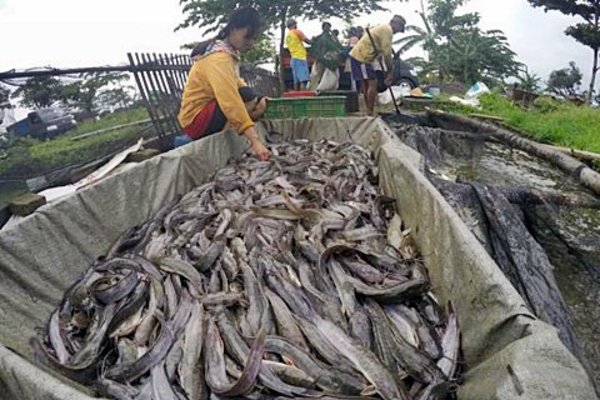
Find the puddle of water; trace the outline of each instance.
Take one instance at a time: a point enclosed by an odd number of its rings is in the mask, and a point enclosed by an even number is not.
[[[482,152],[478,158],[474,159],[457,158],[453,157],[449,166],[449,174],[456,176],[461,176],[470,181],[478,181],[506,187],[517,186],[540,190],[545,192],[564,193],[565,191],[580,194],[582,189],[574,180],[568,177],[550,165],[540,161],[519,150],[510,150],[505,146],[494,144],[486,143]]]

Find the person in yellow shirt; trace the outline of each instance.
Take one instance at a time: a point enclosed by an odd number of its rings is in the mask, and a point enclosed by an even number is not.
[[[189,73],[184,90],[178,119],[185,133],[190,139],[195,140],[222,131],[227,124],[248,139],[255,154],[261,160],[268,160],[270,153],[256,131],[254,121],[261,117],[266,110],[266,98],[259,98],[253,90],[246,86],[239,73],[239,55],[251,49],[256,39],[264,31],[264,24],[260,15],[255,9],[244,7],[233,12],[225,28],[213,39],[201,43],[191,52],[194,63]]]
[[[406,20],[401,16],[395,15],[392,19],[389,24],[383,24],[371,29],[367,28],[364,34],[350,52],[351,68],[354,79],[361,80],[361,86],[366,86],[365,99],[368,115],[374,116],[374,108],[377,95],[377,77],[375,71],[382,70],[381,64],[383,67],[383,73],[387,72],[386,83],[389,86],[393,77],[393,54],[392,43],[394,34],[400,32],[404,32],[406,24]]]
[[[307,58],[307,51],[303,44],[305,43],[310,44],[311,42],[297,26],[297,22],[293,19],[287,21],[288,32],[285,41],[291,56],[291,68],[293,76],[294,86],[294,90],[302,90],[306,89],[307,84],[310,80]]]

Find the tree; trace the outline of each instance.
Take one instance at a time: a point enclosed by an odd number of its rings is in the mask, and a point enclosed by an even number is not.
[[[479,13],[456,14],[459,7],[465,4],[469,0],[431,0],[426,7],[421,1],[421,11],[419,12],[424,28],[413,26],[409,28],[414,34],[400,39],[396,43],[403,44],[399,51],[403,52],[417,45],[421,46],[427,54],[428,62],[424,64],[423,73],[436,72],[442,81],[456,79],[468,84],[481,80],[491,84],[516,74],[519,64],[515,59],[516,54],[510,49],[508,42],[502,31],[496,30],[483,31],[478,27],[480,19]]]
[[[530,4],[536,7],[543,7],[546,12],[552,10],[559,11],[564,14],[581,18],[585,22],[576,24],[567,28],[565,34],[572,37],[577,41],[593,50],[593,63],[591,79],[586,101],[591,102],[592,96],[594,92],[596,75],[599,69],[598,59],[600,51],[600,2],[597,0],[528,0]]]
[[[393,43],[397,44],[403,45],[397,50],[400,54],[404,53],[412,48],[416,46],[421,46],[426,53],[426,61],[429,61],[430,53],[436,45],[439,39],[439,35],[434,29],[429,20],[423,1],[421,1],[421,10],[418,14],[424,27],[422,28],[415,25],[408,25],[405,30],[412,33],[410,35],[402,37]]]
[[[97,107],[97,100],[100,93],[104,90],[113,90],[106,87],[116,84],[129,79],[128,74],[108,73],[91,73],[85,75],[84,80],[71,83],[60,87],[58,96],[63,104],[72,107],[76,107],[91,112]]]
[[[442,43],[447,43],[459,32],[466,29],[475,28],[481,19],[477,13],[470,13],[458,16],[456,14],[458,7],[463,5],[469,0],[430,0],[426,8],[424,1],[420,0],[421,9],[418,13],[424,28],[412,25],[408,26],[407,30],[415,33],[410,36],[406,36],[396,41],[395,44],[403,44],[403,47],[398,51],[403,52],[408,50],[416,45],[420,45],[426,52],[430,52],[437,46]]]
[[[446,44],[436,46],[432,54],[432,63],[439,72],[441,79],[456,79],[466,84],[470,84],[480,80],[494,81],[499,80],[511,74],[509,66],[504,58],[504,49],[500,39],[495,32],[484,32],[477,28],[457,30]]]
[[[465,4],[470,0],[430,0],[429,5],[429,19],[434,31],[443,38],[450,40],[456,33],[466,29],[474,28],[480,23],[480,17],[478,13],[469,13],[461,15],[456,15],[457,9]]]
[[[574,62],[570,62],[568,68],[552,71],[549,77],[548,84],[548,90],[564,97],[573,96],[577,94],[577,86],[580,85],[583,76],[581,72]]]
[[[130,86],[115,87],[117,88],[108,89],[103,91],[98,95],[95,103],[97,107],[109,109],[122,108],[126,108],[132,105],[135,101],[132,95],[134,88]]]
[[[251,6],[258,10],[264,18],[269,28],[278,28],[280,35],[278,64],[283,56],[286,27],[286,22],[289,18],[302,17],[313,19],[325,19],[331,17],[338,17],[348,21],[359,14],[387,10],[382,6],[383,0],[364,0],[360,1],[350,0],[247,0],[180,0],[185,18],[184,22],[179,25],[176,30],[193,26],[197,26],[202,29],[204,33],[213,32],[221,25],[226,22],[228,15],[235,9],[241,6]],[[282,66],[278,65],[280,74],[280,81],[283,82]],[[404,0],[392,0],[396,1],[406,1]]]
[[[27,80],[28,81],[12,93],[11,98],[20,98],[19,104],[25,107],[32,108],[40,108],[49,107],[54,103],[60,99],[59,93],[61,86],[60,80],[54,77],[34,77]]]
[[[516,75],[520,64],[515,60],[516,54],[511,50],[503,33],[498,30],[481,31],[478,27],[462,29],[455,32],[449,43],[442,68],[450,75],[460,79],[463,83],[472,83],[482,80],[489,84],[501,81],[510,76]]]
[[[517,77],[519,81],[519,87],[523,90],[531,92],[539,92],[541,88],[541,77],[534,73],[528,73],[530,72],[526,69]]]
[[[256,66],[274,61],[275,51],[274,43],[272,37],[265,32],[255,43],[252,49],[248,52],[241,55],[241,62],[248,65]]]

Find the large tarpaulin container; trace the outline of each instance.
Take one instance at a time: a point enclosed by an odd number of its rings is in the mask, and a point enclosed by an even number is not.
[[[526,308],[522,299],[459,217],[421,173],[422,161],[420,155],[403,144],[384,123],[377,119],[345,118],[268,121],[258,127],[263,134],[276,131],[288,138],[329,139],[337,141],[351,140],[372,149],[379,166],[380,183],[386,194],[397,199],[397,210],[414,234],[417,245],[429,269],[434,291],[441,302],[453,301],[459,315],[466,372],[459,393],[459,399],[596,399],[593,388],[582,366],[560,341],[553,327],[535,318]],[[127,229],[143,222],[164,204],[207,180],[215,170],[225,165],[230,158],[240,156],[246,147],[245,140],[230,131],[197,141],[126,169],[70,196],[41,208],[34,214],[0,232],[0,399],[93,399],[90,391],[45,368],[35,359],[29,339],[37,334],[36,329],[44,326],[66,289],[96,258],[105,254],[114,240]]]

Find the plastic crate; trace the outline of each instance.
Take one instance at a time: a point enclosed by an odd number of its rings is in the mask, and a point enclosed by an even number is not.
[[[345,96],[331,96],[329,97],[309,97],[287,98],[280,98],[269,101],[267,110],[264,117],[268,119],[283,119],[290,118],[294,119],[306,117],[342,117],[346,115],[345,106]]]
[[[345,96],[345,108],[347,113],[359,112],[359,96],[358,92],[354,91],[338,90],[333,91],[323,91],[318,93],[318,96],[329,96],[327,97],[336,96]]]

